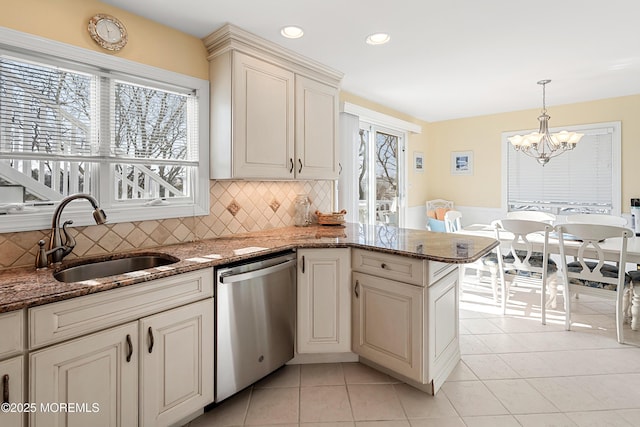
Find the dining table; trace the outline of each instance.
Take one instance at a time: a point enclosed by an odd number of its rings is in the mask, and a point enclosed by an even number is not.
[[[631,282],[631,329],[635,331],[640,329],[640,283]],[[622,236],[618,238],[610,238],[598,243],[604,255],[605,260],[615,262],[619,262],[620,258],[620,249]],[[496,238],[496,230],[494,226],[489,224],[470,224],[455,232],[455,233],[464,235],[479,236]],[[635,264],[635,268],[640,268],[640,236],[634,236],[627,238],[627,243],[626,264]],[[577,255],[582,242],[573,240],[569,237],[565,236],[564,240],[565,244],[565,251],[566,255]],[[560,246],[558,236],[554,231],[549,234],[548,248],[549,254],[560,254]],[[544,243],[544,233],[535,233],[529,236],[529,240],[533,246],[534,250],[542,250]],[[513,234],[505,231],[500,231],[500,240],[504,242],[511,242],[513,239]],[[595,250],[590,248],[585,250],[585,257],[588,257],[590,252],[595,255]],[[625,265],[621,268],[625,269]]]

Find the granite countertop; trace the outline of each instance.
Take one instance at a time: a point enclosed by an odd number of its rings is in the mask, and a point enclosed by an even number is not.
[[[492,238],[443,233],[384,226],[372,226],[354,223],[339,227],[314,225],[307,227],[288,227],[241,234],[225,237],[142,250],[133,253],[162,253],[177,257],[179,261],[170,265],[119,275],[73,283],[63,283],[54,279],[51,269],[36,270],[33,266],[0,270],[0,313],[44,304],[196,270],[243,260],[284,250],[300,248],[355,247],[448,263],[466,263],[475,261],[499,244]],[[87,259],[77,259],[64,262],[63,266],[70,266],[82,263]],[[97,258],[101,260],[117,258],[119,254]]]

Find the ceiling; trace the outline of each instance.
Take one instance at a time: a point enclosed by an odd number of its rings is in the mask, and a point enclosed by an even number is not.
[[[640,93],[640,1],[630,0],[401,0],[102,0],[110,4],[201,38],[225,24],[230,23],[329,66],[344,73],[343,90],[426,121],[436,121],[541,107],[541,88],[535,83],[542,79],[553,79],[546,89],[548,106],[628,95]],[[292,40],[280,36],[280,28],[286,25],[299,25],[305,30],[304,38]],[[371,46],[364,43],[366,36],[375,32],[388,32],[392,39],[387,45]]]

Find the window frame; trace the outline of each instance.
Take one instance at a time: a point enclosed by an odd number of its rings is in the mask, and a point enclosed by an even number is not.
[[[594,123],[560,127],[548,129],[552,133],[564,130],[588,134],[599,133],[606,131],[611,133],[612,177],[612,186],[611,190],[612,204],[612,208],[610,214],[620,216],[621,214],[622,182],[621,159],[621,149],[622,145],[621,134],[621,121],[611,122]],[[502,160],[501,193],[501,198],[502,204],[501,209],[504,216],[509,211],[508,188],[508,151],[513,149],[507,138],[519,134],[525,134],[537,130],[528,130],[503,132],[501,138],[502,145],[501,156]],[[571,205],[553,206],[551,213],[557,214],[559,209],[565,207],[570,207]],[[564,215],[560,211],[559,215]]]
[[[163,89],[179,87],[196,94],[198,105],[197,125],[198,129],[198,166],[195,173],[194,203],[173,204],[158,206],[147,206],[143,204],[121,203],[109,206],[106,210],[109,223],[154,220],[181,217],[209,215],[209,137],[209,81],[205,80],[75,46],[5,28],[0,27],[0,49],[18,57],[36,59],[45,57],[49,63],[53,58],[60,66],[86,72],[82,64],[90,64],[91,72],[95,74],[95,68],[109,69],[109,77],[114,79],[123,78],[127,82],[143,84],[151,82],[159,89]],[[57,203],[54,203],[41,211],[25,214],[12,214],[0,215],[0,233],[45,229],[50,228],[52,215]],[[65,217],[74,220],[74,226],[90,225],[94,223],[90,214],[90,204],[80,202],[71,203],[65,210]],[[109,201],[116,200],[109,194]]]

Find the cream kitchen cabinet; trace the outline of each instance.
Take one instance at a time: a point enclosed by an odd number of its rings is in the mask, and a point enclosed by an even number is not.
[[[351,341],[350,260],[350,250],[346,248],[330,248],[326,249],[299,249],[297,253],[297,300],[297,353],[346,353],[351,351]]]
[[[227,25],[204,39],[209,52],[211,136],[210,153],[210,175],[212,179],[336,179],[338,175],[337,129],[338,109],[338,86],[343,75],[230,25]]]
[[[40,404],[67,402],[76,405],[75,411],[39,411],[30,415],[30,426],[72,426],[79,425],[130,426],[141,425],[164,426],[174,424],[197,412],[213,400],[213,336],[214,332],[213,309],[213,273],[208,269],[178,275],[117,289],[89,295],[29,309],[30,331],[30,344],[34,350],[29,355],[29,402]]]
[[[19,427],[24,425],[25,417],[25,412],[22,408],[25,401],[24,394],[25,389],[24,384],[24,356],[17,356],[6,360],[0,361],[0,389],[3,405],[9,405],[7,408],[0,411],[0,425],[4,427]]]
[[[22,310],[0,313],[0,395],[2,404],[9,404],[8,411],[0,410],[0,426],[7,427],[19,427],[25,425],[25,411],[22,406],[26,402],[25,395],[25,378],[24,359],[25,341],[24,314]]]
[[[352,250],[352,334],[353,350],[362,360],[421,389],[434,393],[439,389],[460,359],[458,336],[458,274],[456,265],[357,249]]]

